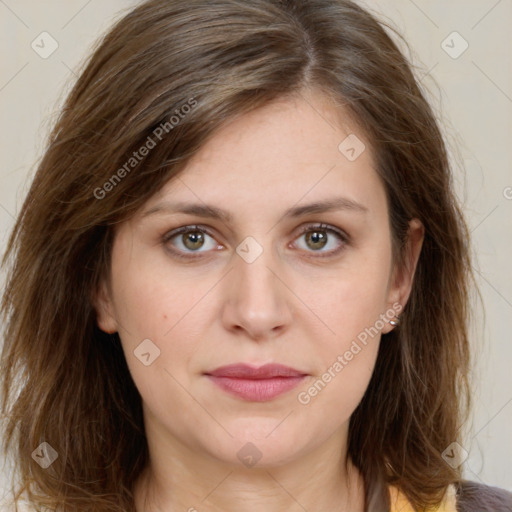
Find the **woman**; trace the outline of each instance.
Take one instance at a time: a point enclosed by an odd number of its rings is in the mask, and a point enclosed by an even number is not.
[[[20,482],[16,489],[29,508],[45,506],[52,510],[125,511],[336,510],[349,512],[403,510],[512,510],[510,493],[461,480],[460,433],[470,404],[467,377],[470,358],[466,327],[470,268],[467,230],[451,189],[449,167],[441,133],[406,61],[382,27],[364,10],[347,0],[270,1],[149,0],[132,11],[109,32],[91,58],[66,102],[13,232],[4,263],[12,268],[2,304],[7,327],[2,357],[3,412],[6,416],[5,448],[14,450]]]

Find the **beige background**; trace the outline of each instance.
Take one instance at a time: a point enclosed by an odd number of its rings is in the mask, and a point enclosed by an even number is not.
[[[432,101],[442,121],[456,164],[456,186],[473,235],[476,273],[486,309],[486,324],[482,322],[482,312],[475,313],[475,328],[472,338],[477,366],[473,373],[475,400],[473,427],[463,445],[469,456],[464,464],[466,478],[512,490],[512,273],[510,269],[510,256],[512,252],[512,69],[510,24],[512,20],[512,2],[508,0],[434,0],[366,0],[364,4],[384,16],[404,34],[412,49],[412,58],[422,85],[430,91]],[[1,65],[0,70],[0,145],[0,253],[4,248],[7,234],[20,207],[58,106],[75,79],[75,71],[95,40],[123,11],[138,2],[131,0],[46,0],[0,0]],[[44,60],[30,46],[44,30],[58,42],[58,49]],[[465,47],[465,40],[469,46],[459,57],[452,58]]]

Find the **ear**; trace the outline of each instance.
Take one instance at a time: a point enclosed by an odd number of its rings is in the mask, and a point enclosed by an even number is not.
[[[413,218],[409,223],[406,245],[404,249],[403,265],[399,266],[395,264],[389,286],[387,299],[388,307],[397,310],[397,315],[399,314],[397,304],[401,306],[399,310],[401,312],[405,306],[409,298],[412,288],[414,276],[424,239],[424,226],[418,218]],[[387,322],[385,326],[382,330],[383,334],[391,331],[395,327]]]
[[[97,316],[97,323],[99,328],[103,331],[110,334],[117,332],[117,323],[113,314],[113,306],[108,285],[104,278],[95,292],[92,300]]]

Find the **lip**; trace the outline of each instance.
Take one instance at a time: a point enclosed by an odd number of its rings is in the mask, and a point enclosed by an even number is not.
[[[228,393],[248,401],[262,402],[271,400],[284,393],[296,387],[305,378],[307,374],[293,368],[279,364],[268,364],[258,367],[253,366],[242,363],[230,365],[221,367],[205,374],[209,379],[223,390]]]

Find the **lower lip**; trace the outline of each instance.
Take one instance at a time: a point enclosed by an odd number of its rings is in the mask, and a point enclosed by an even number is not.
[[[277,377],[265,379],[249,379],[225,377],[219,377],[207,375],[215,384],[228,393],[249,401],[261,402],[268,401],[298,386],[305,376],[289,377]]]

